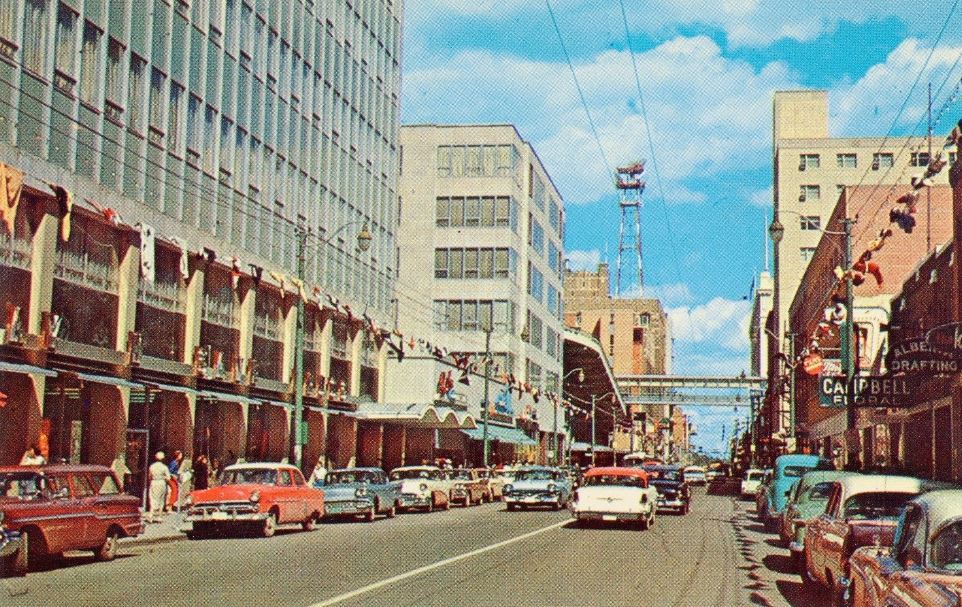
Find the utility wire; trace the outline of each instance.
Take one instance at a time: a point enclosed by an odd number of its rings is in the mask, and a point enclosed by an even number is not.
[[[598,148],[609,178],[614,178],[614,172],[602,145],[597,129],[594,122],[582,88],[580,84],[561,32],[554,12],[551,6],[550,0],[545,0],[549,15],[573,79],[576,88],[586,115],[589,126]]]

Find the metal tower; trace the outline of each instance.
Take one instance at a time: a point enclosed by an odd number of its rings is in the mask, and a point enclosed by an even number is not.
[[[621,218],[615,288],[615,296],[620,296],[622,292],[622,268],[626,264],[624,258],[626,251],[635,250],[635,261],[637,269],[638,296],[641,296],[643,285],[642,245],[640,227],[640,217],[642,202],[642,194],[645,188],[645,182],[639,178],[644,171],[645,161],[643,160],[630,165],[617,168],[616,184],[620,198]],[[629,220],[629,214],[634,214],[634,232],[633,243],[630,235],[626,242],[626,225]]]

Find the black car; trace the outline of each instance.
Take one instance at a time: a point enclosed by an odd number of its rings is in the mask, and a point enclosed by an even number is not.
[[[658,494],[657,506],[659,510],[673,510],[683,515],[688,513],[690,507],[691,493],[682,468],[677,466],[647,466],[643,468],[650,474],[649,483],[654,486]]]

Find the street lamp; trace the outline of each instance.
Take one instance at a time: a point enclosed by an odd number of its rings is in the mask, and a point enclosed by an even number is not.
[[[303,447],[306,442],[306,438],[301,430],[303,415],[303,371],[304,327],[305,307],[303,298],[297,297],[296,309],[294,377],[294,405],[293,418],[291,426],[291,444],[293,448],[295,466],[300,469],[302,465]],[[307,239],[310,232],[301,225],[297,225],[298,243],[297,266],[297,277],[302,283],[305,279],[306,247]],[[356,237],[358,250],[363,253],[369,250],[373,237],[368,228],[368,222],[364,221],[361,229]],[[333,238],[349,227],[361,223],[361,221],[352,221],[343,225],[326,238],[317,238],[322,244],[331,244]]]
[[[551,449],[554,456],[554,462],[556,466],[560,462],[558,443],[558,403],[556,398],[554,402],[553,428]],[[585,377],[585,373],[583,368],[580,367],[572,370],[562,376],[561,381],[561,393],[560,397],[564,398],[564,383],[566,379],[577,372],[577,379],[579,384],[584,383]]]

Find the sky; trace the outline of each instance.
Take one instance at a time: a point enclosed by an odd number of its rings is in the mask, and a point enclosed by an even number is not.
[[[624,0],[624,18],[619,0],[479,0],[407,0],[405,10],[402,73],[402,123],[511,123],[532,144],[564,198],[567,216],[565,247],[571,269],[594,269],[599,261],[615,263],[620,215],[610,169],[638,159],[648,159],[642,215],[645,296],[658,296],[670,314],[675,339],[673,369],[677,375],[736,375],[749,367],[747,327],[753,277],[765,268],[766,227],[772,218],[771,107],[774,90],[814,88],[829,90],[831,131],[834,136],[918,135],[925,130],[926,84],[932,82],[936,109],[947,108],[935,132],[947,132],[962,113],[951,94],[962,75],[962,10],[958,0],[918,3],[869,0]],[[690,410],[698,430],[694,444],[718,450],[731,435],[734,419],[748,414],[727,409]],[[624,292],[639,292],[638,285],[625,283]],[[598,136],[596,141],[586,113],[586,105]],[[584,93],[583,105],[572,72]]]

